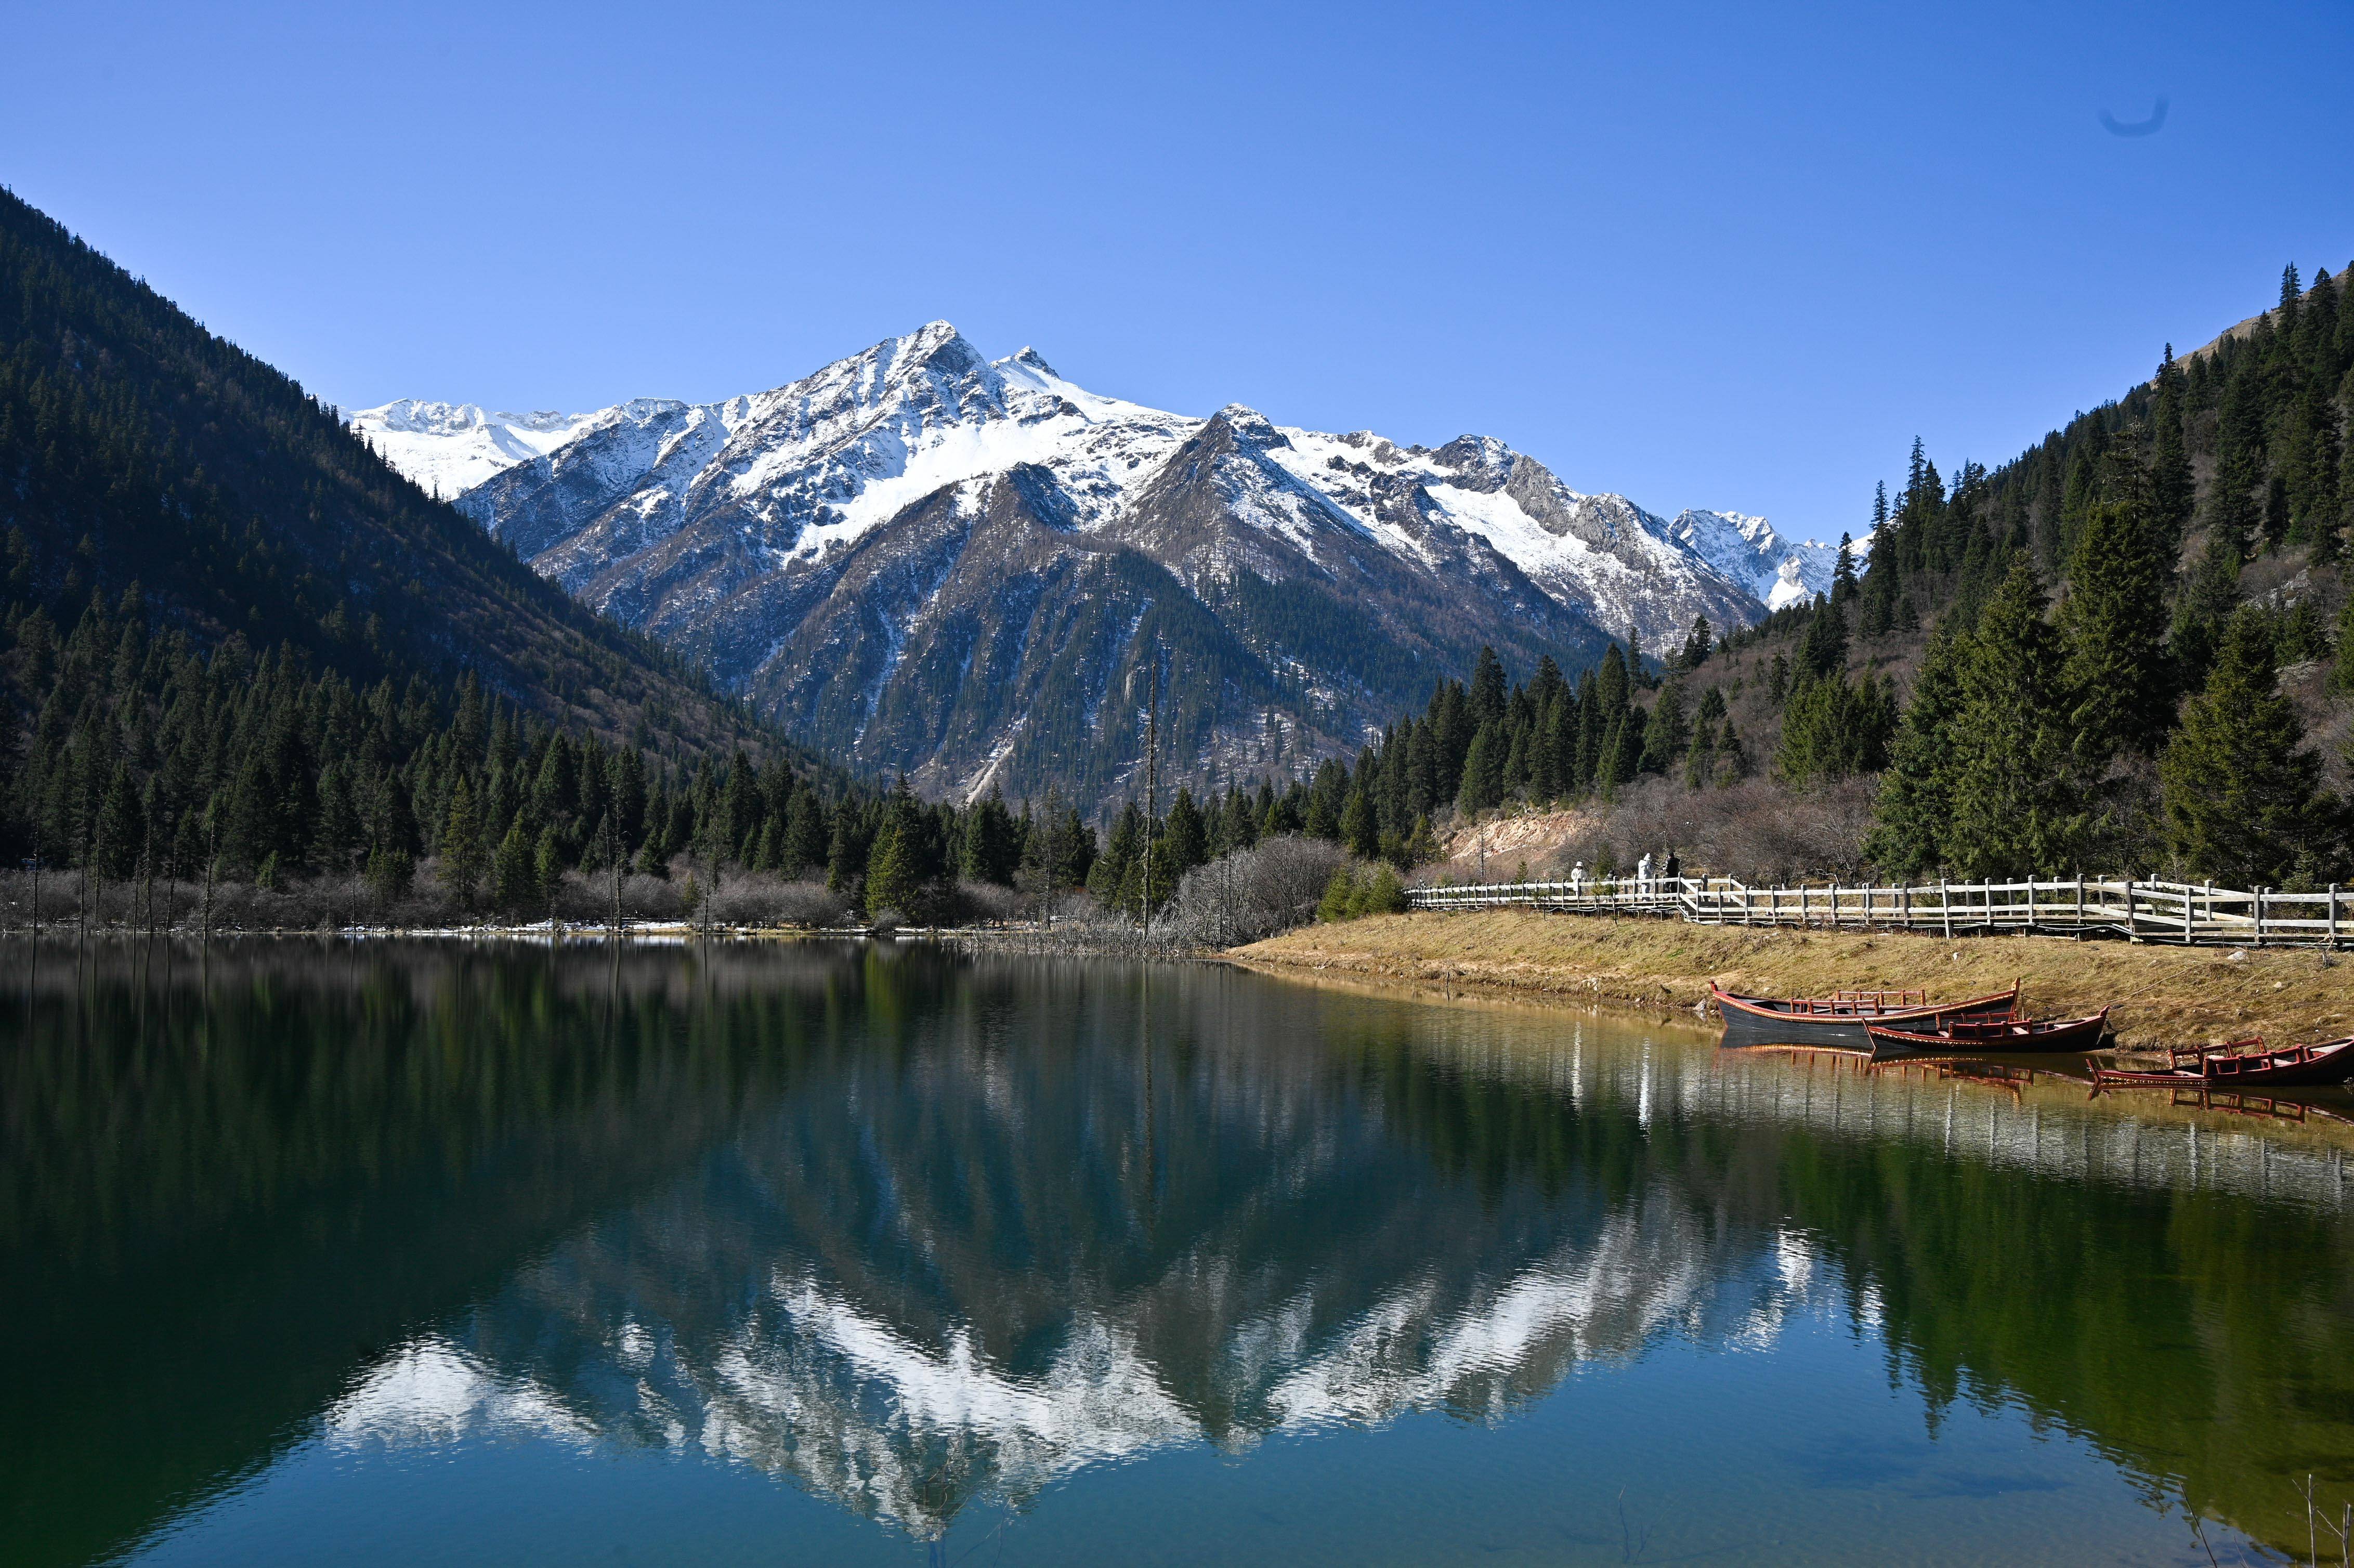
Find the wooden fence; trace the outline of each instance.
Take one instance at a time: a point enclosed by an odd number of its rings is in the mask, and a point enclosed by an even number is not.
[[[1428,886],[1409,890],[1414,908],[1440,910],[1517,906],[1573,913],[1655,915],[1706,924],[1930,931],[1947,936],[1990,933],[2109,936],[2147,942],[2240,946],[2338,945],[2354,937],[2354,890],[2296,893],[2151,881],[2075,879],[1909,885],[1849,885],[1752,887],[1732,878],[1656,877]]]

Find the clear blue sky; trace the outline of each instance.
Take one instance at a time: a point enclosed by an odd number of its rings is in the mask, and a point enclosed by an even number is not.
[[[0,178],[217,329],[345,407],[410,395],[569,410],[647,394],[704,399],[769,387],[937,316],[997,355],[1028,344],[1095,389],[1189,412],[1245,401],[1283,422],[1432,442],[1479,430],[1533,452],[1579,489],[1622,491],[1657,510],[1701,504],[1764,512],[1802,537],[1852,528],[1917,431],[1939,461],[1997,461],[2147,374],[2164,340],[2186,348],[2269,302],[2284,262],[2339,270],[2354,258],[2354,6],[1766,7],[1010,5],[120,6],[11,6],[0,96]],[[2170,113],[2155,135],[2115,136],[2097,119],[2145,120],[2162,93]]]

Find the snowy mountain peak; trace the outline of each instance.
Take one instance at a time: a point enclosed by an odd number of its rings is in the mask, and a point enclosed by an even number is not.
[[[1510,478],[1516,454],[1509,445],[1495,438],[1466,433],[1430,453],[1433,461],[1456,472],[1464,487],[1485,492],[1501,489]]]
[[[1230,429],[1238,444],[1259,451],[1290,445],[1285,434],[1262,414],[1248,406],[1231,402],[1218,410],[1209,423]]]
[[[524,414],[487,410],[476,404],[402,398],[349,415],[348,424],[399,471],[430,493],[452,498],[514,465],[542,455],[573,440],[602,415],[538,411]]]
[[[1239,402],[1203,418],[1150,408],[1075,385],[1033,347],[991,362],[948,321],[933,321],[768,390],[705,405],[643,397],[591,414],[504,414],[407,399],[354,416],[354,429],[583,600],[703,657],[720,679],[816,742],[877,768],[904,768],[928,788],[1118,789],[1131,736],[1102,715],[1152,604],[1195,619],[1203,766],[1275,768],[1354,747],[1366,729],[1426,696],[1433,672],[1459,672],[1486,642],[1519,669],[1547,653],[1568,665],[1633,629],[1652,648],[1681,638],[1697,613],[1729,629],[1829,585],[1834,549],[1787,544],[1762,516],[1689,510],[1669,522],[1618,494],[1585,494],[1498,438],[1468,433],[1436,448],[1282,426]]]
[[[1686,510],[1668,528],[1668,536],[1746,588],[1771,612],[1829,591],[1836,567],[1837,546],[1814,541],[1794,544],[1783,538],[1765,517],[1730,512]],[[1870,537],[1853,543],[1851,551],[1859,565],[1870,549]]]
[[[934,320],[896,343],[898,362],[936,374],[960,377],[971,376],[989,367],[986,359],[949,322]]]

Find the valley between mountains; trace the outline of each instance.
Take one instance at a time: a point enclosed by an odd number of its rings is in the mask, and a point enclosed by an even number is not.
[[[1519,671],[1548,656],[1574,673],[1615,638],[1661,650],[1681,641],[1697,616],[1729,630],[1828,588],[1836,550],[1786,542],[1762,517],[1691,509],[1667,520],[1617,495],[1576,493],[1534,459],[1477,435],[1431,448],[1282,427],[1237,404],[1199,418],[1088,392],[1029,349],[993,362],[940,321],[771,390],[708,405],[642,398],[588,414],[498,414],[464,405],[402,400],[356,413],[349,422],[394,466],[464,513],[580,600],[661,640],[806,742],[875,771],[903,771],[927,793],[1038,795],[1051,786],[1087,807],[1139,785],[1149,697],[1157,682],[1162,779],[1200,782],[1290,772],[1356,748],[1490,645]]]

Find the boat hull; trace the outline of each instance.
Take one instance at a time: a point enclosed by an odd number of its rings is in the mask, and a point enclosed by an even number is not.
[[[1869,1028],[1874,1022],[1933,1029],[1945,1020],[2008,1012],[2015,1003],[2017,990],[1948,1004],[1878,1010],[1861,1003],[1847,1011],[1791,1011],[1796,1004],[1739,995],[1711,986],[1725,1028],[1724,1046],[1793,1045],[1867,1052],[1873,1048]]]
[[[1733,1009],[1724,1009],[1724,1046],[1736,1047],[1773,1044],[1801,1045],[1866,1052],[1872,1048],[1867,1025],[1861,1018],[1760,1017]]]
[[[1964,1018],[1951,1021],[1935,1030],[1914,1030],[1876,1022],[1866,1025],[1873,1048],[1944,1054],[1976,1053],[2003,1055],[2060,1054],[2083,1054],[2098,1049],[2106,1032],[2106,1009],[2100,1013],[2073,1020],[2017,1023]]]
[[[2198,1067],[2180,1067],[2168,1072],[2131,1072],[2103,1068],[2096,1071],[2096,1086],[2186,1087],[2224,1092],[2249,1089],[2338,1086],[2354,1080],[2354,1036],[2310,1047],[2202,1057]]]

